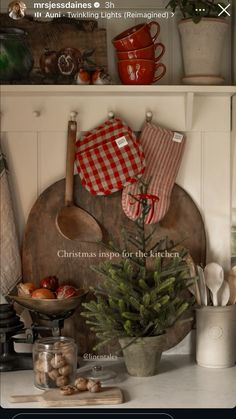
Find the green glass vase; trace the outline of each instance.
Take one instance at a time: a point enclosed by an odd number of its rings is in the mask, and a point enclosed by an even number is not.
[[[0,80],[4,82],[8,81],[12,81],[24,79],[27,79],[33,67],[34,62],[33,57],[29,48],[27,45],[26,40],[27,33],[21,29],[15,28],[4,28],[0,30]]]

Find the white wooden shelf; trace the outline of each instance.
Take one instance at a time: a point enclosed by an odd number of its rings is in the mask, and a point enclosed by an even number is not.
[[[201,95],[221,95],[232,96],[236,94],[236,86],[209,86],[165,85],[137,85],[135,86],[127,85],[56,85],[1,85],[1,94],[28,95],[33,95],[37,94],[42,95],[49,95],[47,94],[60,95],[66,94],[75,95],[80,94],[93,95],[97,94],[101,95],[120,94],[124,95],[129,94],[140,95],[145,94],[155,95],[158,94],[172,94],[170,95],[191,93]]]
[[[38,98],[47,96],[54,97],[64,97],[77,99],[77,97],[88,97],[92,96],[98,98],[107,97],[111,98],[115,97],[120,98],[124,97],[132,99],[132,97],[143,97],[144,102],[151,105],[151,101],[157,97],[165,97],[182,98],[183,105],[182,109],[185,115],[185,130],[191,130],[193,121],[195,106],[195,98],[201,96],[229,98],[236,95],[236,86],[197,86],[175,85],[143,85],[139,86],[121,85],[48,85],[1,85],[1,95],[6,98],[9,97],[33,97]]]

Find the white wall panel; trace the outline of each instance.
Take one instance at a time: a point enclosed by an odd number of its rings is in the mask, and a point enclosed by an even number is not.
[[[202,150],[201,133],[193,132],[186,132],[186,144],[183,157],[178,175],[176,181],[178,184],[186,190],[199,208],[201,211],[202,199],[202,193],[201,195],[202,187],[201,175],[202,171],[202,163],[201,158]]]
[[[38,189],[39,193],[43,192],[45,189],[53,183],[59,180],[65,176],[66,154],[67,135],[66,131],[62,132],[42,132],[38,134],[38,174],[39,172],[38,181]]]
[[[230,265],[230,258],[226,256],[230,254],[230,233],[231,221],[230,217],[231,211],[231,198],[230,157],[231,143],[230,135],[226,133],[209,132],[204,134],[202,138],[203,144],[203,154],[202,158],[203,164],[202,184],[203,202],[203,210],[208,239],[208,262],[215,261],[223,265],[226,270]]]
[[[205,96],[196,96],[194,101],[193,118],[193,125],[192,129],[195,131],[231,131],[231,97],[223,97],[212,95],[214,96],[203,97]]]

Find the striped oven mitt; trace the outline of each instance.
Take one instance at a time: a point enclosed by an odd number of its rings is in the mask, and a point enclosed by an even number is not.
[[[165,129],[151,123],[146,123],[141,133],[141,143],[145,155],[146,165],[145,171],[141,179],[143,182],[148,183],[148,189],[145,198],[148,198],[150,209],[145,219],[145,224],[150,224],[158,222],[164,217],[168,210],[170,203],[170,199],[171,193],[180,165],[183,154],[186,139],[182,134]],[[143,197],[140,193],[140,186],[138,181],[137,183],[128,186],[123,189],[122,198],[122,206],[125,213],[130,219],[135,220],[141,213],[141,204],[131,196],[141,199]]]

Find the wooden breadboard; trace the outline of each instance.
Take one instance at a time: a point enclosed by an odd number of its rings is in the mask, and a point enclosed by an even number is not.
[[[77,393],[73,395],[66,396],[61,394],[59,389],[53,389],[45,391],[41,394],[37,395],[15,395],[11,396],[11,402],[15,403],[19,403],[40,402],[43,406],[58,407],[62,407],[92,405],[108,405],[119,404],[123,402],[123,395],[121,389],[117,387],[104,387],[101,392],[96,393],[92,393],[88,391]]]

